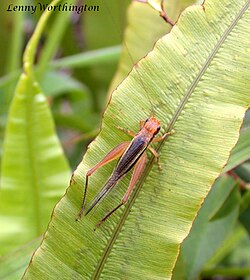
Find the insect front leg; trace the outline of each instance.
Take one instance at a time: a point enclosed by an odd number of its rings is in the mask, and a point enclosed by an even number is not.
[[[145,120],[140,120],[140,129],[142,129],[145,123]]]
[[[118,145],[112,150],[98,163],[91,169],[87,172],[86,176],[85,187],[82,204],[81,209],[78,215],[77,220],[79,220],[82,216],[84,212],[86,203],[86,199],[88,186],[88,178],[98,169],[110,162],[120,157],[124,152],[130,143],[131,142],[125,142]]]
[[[118,205],[104,216],[98,223],[96,226],[97,229],[105,220],[106,220],[118,209],[127,202],[128,199],[137,182],[141,176],[144,170],[146,165],[146,161],[147,157],[145,152],[144,152],[141,157],[136,164],[131,178],[129,186],[120,204]]]
[[[163,140],[168,136],[172,135],[176,132],[173,130],[171,131],[166,133],[160,137],[157,137],[152,140],[152,143],[159,142]]]

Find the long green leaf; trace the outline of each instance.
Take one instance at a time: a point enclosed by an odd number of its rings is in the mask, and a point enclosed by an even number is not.
[[[230,260],[232,258],[237,259],[236,263],[238,264],[241,262],[240,258],[234,257],[234,255],[237,255],[237,251],[241,251],[241,243],[248,238],[246,232],[242,226],[238,225],[237,225],[227,238],[223,242],[222,246],[219,247],[217,251],[213,256],[206,264],[206,266],[203,271],[207,269],[212,269],[214,268],[224,260],[226,260],[226,263],[228,263],[228,256],[230,256]],[[245,248],[247,251],[250,245],[250,242],[247,243],[249,243]],[[245,263],[250,263],[250,260],[247,262]],[[235,265],[235,262],[231,262],[234,263]]]
[[[3,280],[12,280],[21,279],[25,269],[27,266],[34,251],[39,245],[41,241],[41,235],[40,237],[30,241],[26,244],[24,244],[19,247],[18,247],[13,251],[2,257],[0,257],[1,266],[0,273],[0,279]]]
[[[24,244],[42,234],[46,227],[53,207],[63,193],[65,185],[69,178],[69,168],[56,134],[54,125],[48,103],[37,82],[33,72],[33,67],[35,52],[40,37],[49,14],[47,11],[43,16],[26,49],[24,60],[24,69],[17,86],[8,117],[4,143],[4,153],[2,167],[1,189],[0,196],[0,223],[2,229],[0,235],[1,244],[0,249],[0,255],[5,254],[20,245]]]
[[[113,46],[111,47],[103,48],[96,50],[81,53],[63,58],[58,59],[50,63],[50,66],[52,69],[61,67],[74,68],[80,68],[92,66],[96,64],[100,65],[103,63],[105,64],[110,63],[114,61],[117,61],[121,51],[121,47],[119,46]]]
[[[170,279],[179,251],[180,245],[189,232],[195,217],[214,180],[218,177],[229,156],[231,150],[237,141],[240,127],[246,110],[250,103],[249,84],[248,50],[250,41],[248,29],[250,17],[249,8],[250,1],[216,0],[208,0],[204,6],[194,6],[186,10],[181,16],[177,24],[168,35],[159,40],[154,49],[138,65],[115,91],[109,106],[105,113],[101,133],[91,145],[83,161],[74,173],[74,182],[56,208],[43,242],[35,254],[23,279],[59,278],[70,279]],[[151,158],[148,163],[146,170],[126,206],[117,211],[98,231],[93,231],[94,226],[106,212],[116,206],[125,192],[129,182],[129,176],[120,182],[115,192],[108,197],[94,213],[76,223],[75,218],[80,208],[86,172],[117,144],[129,138],[116,129],[117,125],[136,131],[140,120],[148,117],[152,112],[149,96],[154,108],[154,115],[162,122],[162,131],[175,129],[176,133],[156,148],[160,153],[163,172],[158,171]],[[112,171],[112,164],[104,167],[91,177],[88,196],[88,202],[95,196]]]
[[[113,91],[117,86],[128,74],[131,70],[132,66],[149,52],[153,47],[156,41],[171,30],[172,26],[166,23],[159,15],[159,11],[154,9],[149,4],[141,3],[133,0],[128,9],[128,23],[125,32],[122,53],[117,73],[112,81],[109,91]],[[196,1],[192,0],[181,1],[177,0],[165,0],[165,10],[173,22],[177,20],[181,12],[189,5],[193,4]],[[117,27],[114,25],[114,32],[118,33]],[[159,2],[155,5],[159,7]],[[158,2],[162,1],[154,1]]]
[[[185,279],[196,279],[203,266],[223,243],[225,239],[230,233],[236,222],[238,217],[239,203],[239,195],[236,188],[237,184],[231,177],[221,177],[214,185],[211,191],[205,201],[195,220],[194,224],[190,233],[183,243],[181,253],[185,268],[184,270],[186,275]]]
[[[250,110],[248,110],[241,129],[240,132],[240,136],[238,141],[231,154],[227,164],[223,170],[223,173],[228,171],[236,167],[240,164],[241,164],[250,159],[250,140],[249,142],[250,136]]]

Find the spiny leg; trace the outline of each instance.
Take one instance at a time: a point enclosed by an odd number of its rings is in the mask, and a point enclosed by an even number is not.
[[[88,185],[88,178],[98,169],[110,162],[116,159],[122,155],[128,146],[129,146],[130,142],[125,142],[118,145],[112,150],[98,163],[91,169],[87,172],[86,176],[85,187],[82,204],[81,209],[78,215],[77,219],[78,221],[81,217],[85,209],[86,200]]]
[[[145,168],[146,164],[146,158],[147,160],[146,152],[144,152],[141,157],[136,164],[134,168],[134,169],[130,183],[128,188],[120,204],[118,205],[104,216],[98,223],[96,226],[97,229],[105,220],[106,220],[118,209],[127,202],[128,199],[131,193],[137,182],[141,176]]]
[[[153,139],[151,143],[159,142],[163,140],[168,136],[172,135],[176,132],[173,130],[171,131],[166,133],[160,137],[157,137]]]
[[[160,160],[158,152],[150,146],[148,146],[148,147],[151,152],[155,157],[157,161],[158,169],[160,171],[162,170],[161,163],[160,165]],[[154,138],[151,143],[154,142],[158,142],[164,140],[166,137],[171,135],[174,134],[174,130],[171,131],[166,133],[160,137]]]
[[[160,160],[158,152],[150,146],[148,146],[148,148],[152,154],[153,154],[156,159],[158,167],[158,170],[161,171],[162,169],[160,162]]]
[[[116,126],[117,128],[118,129],[131,136],[134,137],[136,136],[136,133],[132,132],[131,130],[125,129],[119,126]],[[140,129],[142,129],[145,123],[145,120],[140,120]]]

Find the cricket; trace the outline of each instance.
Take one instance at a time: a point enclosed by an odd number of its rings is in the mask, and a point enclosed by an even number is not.
[[[79,220],[83,215],[86,216],[93,209],[104,196],[108,194],[127,173],[134,167],[131,179],[127,190],[120,203],[103,217],[96,226],[96,229],[113,214],[118,209],[127,202],[132,191],[142,175],[146,165],[147,156],[146,152],[147,148],[154,156],[156,158],[159,170],[161,169],[159,160],[159,156],[156,150],[151,147],[150,144],[161,141],[174,132],[168,132],[160,137],[155,137],[160,130],[160,121],[152,116],[145,121],[146,122],[140,121],[140,131],[136,134],[129,130],[118,127],[121,130],[133,137],[132,142],[124,142],[118,145],[112,150],[99,162],[91,169],[87,172],[82,205],[79,215]],[[115,168],[101,190],[94,199],[90,206],[86,209],[86,201],[89,178],[97,169],[120,157]]]
[[[118,145],[108,153],[105,157],[86,173],[86,178],[82,204],[77,220],[81,219],[81,217],[89,214],[92,210],[118,183],[130,170],[134,168],[130,182],[126,192],[121,201],[117,206],[110,211],[97,223],[96,228],[97,228],[104,222],[117,210],[127,202],[136,184],[141,177],[146,166],[147,156],[146,151],[149,150],[156,159],[158,165],[158,169],[161,170],[158,152],[154,148],[150,146],[150,144],[162,141],[168,136],[174,133],[174,131],[168,132],[159,137],[155,137],[159,132],[161,127],[160,122],[152,113],[149,118],[144,121],[140,121],[140,129],[138,133],[135,133],[129,130],[120,127],[116,127],[134,138],[131,141],[122,143]],[[90,206],[86,207],[86,202],[88,187],[89,177],[95,173],[100,168],[114,160],[119,159],[112,173],[100,191],[93,200]],[[160,15],[165,21],[173,26],[174,24],[167,16],[164,6],[164,1],[161,1],[161,11]],[[137,72],[137,63],[133,66],[138,75],[139,79],[144,88],[143,81],[140,76],[139,72]],[[130,54],[126,42],[123,43],[128,51],[129,56],[132,62],[133,62],[132,56]],[[153,105],[149,97],[147,90],[144,90],[147,95],[153,111]],[[144,2],[143,0],[138,2]]]

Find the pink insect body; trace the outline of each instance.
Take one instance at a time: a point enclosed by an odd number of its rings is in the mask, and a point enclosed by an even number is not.
[[[158,152],[149,145],[153,142],[158,142],[162,140],[167,136],[171,134],[171,132],[165,133],[162,137],[155,138],[156,134],[160,131],[160,122],[154,117],[150,117],[144,122],[140,122],[140,131],[136,134],[128,130],[118,127],[120,129],[133,137],[132,141],[121,143],[108,153],[103,159],[87,172],[86,177],[86,182],[82,206],[79,215],[79,219],[84,213],[85,217],[97,204],[104,196],[108,194],[127,173],[133,168],[134,168],[129,186],[120,204],[118,205],[104,216],[97,225],[98,228],[105,220],[119,208],[126,203],[132,191],[143,172],[145,168],[147,159],[146,150],[149,149],[157,159],[157,161],[160,169]],[[93,203],[92,203],[85,212],[87,191],[88,187],[88,179],[96,170],[119,157],[118,162],[111,175],[99,193],[94,199]]]

